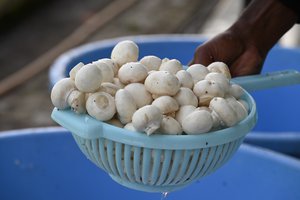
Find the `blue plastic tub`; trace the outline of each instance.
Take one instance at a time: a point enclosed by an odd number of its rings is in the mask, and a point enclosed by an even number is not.
[[[245,141],[252,144],[255,144],[300,157],[300,123],[298,114],[300,113],[300,104],[298,103],[300,98],[300,85],[298,85],[253,92],[251,93],[256,101],[259,118],[257,124],[252,133],[247,136]],[[100,58],[110,57],[110,53],[114,45],[119,41],[126,39],[134,40],[140,46],[140,57],[151,54],[161,57],[176,58],[180,60],[183,64],[187,64],[191,59],[195,49],[200,44],[204,42],[204,38],[198,35],[148,35],[146,36],[137,36],[100,41],[81,46],[65,53],[60,56],[51,67],[49,75],[51,86],[60,79],[67,76],[70,69],[79,62],[87,63]],[[276,46],[270,52],[265,62],[262,73],[287,69],[293,69],[300,70],[300,49],[288,49]]]
[[[11,131],[6,133],[0,133],[0,199],[7,200],[28,199],[32,200],[63,199],[70,199],[74,200],[79,199],[99,200],[118,199],[140,199],[147,200],[160,199],[161,195],[157,193],[148,193],[135,191],[122,186],[114,182],[109,176],[86,159],[77,146],[70,133],[61,128],[45,128],[43,129],[32,129]],[[300,199],[300,161],[287,156],[264,149],[244,144],[243,144],[233,158],[228,163],[215,173],[179,191],[173,192],[168,195],[167,200],[186,199],[190,200],[197,199],[220,199],[224,200],[228,199],[233,200],[237,199],[250,200],[256,199],[273,200],[293,200]]]

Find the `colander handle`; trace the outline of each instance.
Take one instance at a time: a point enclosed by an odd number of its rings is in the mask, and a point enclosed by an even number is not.
[[[248,91],[253,91],[267,89],[278,87],[291,85],[300,84],[300,75],[299,71],[295,70],[285,70],[283,71],[279,71],[263,74],[246,76],[233,78],[231,81],[234,83],[238,84]]]

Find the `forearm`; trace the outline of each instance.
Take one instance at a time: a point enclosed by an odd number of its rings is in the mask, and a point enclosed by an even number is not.
[[[245,10],[237,21],[230,29],[232,31],[236,31],[239,33],[242,40],[246,40],[249,44],[254,46],[260,51],[262,55],[265,55],[280,38],[286,32],[297,22],[298,17],[296,12],[282,4],[279,0],[253,0],[250,4]]]

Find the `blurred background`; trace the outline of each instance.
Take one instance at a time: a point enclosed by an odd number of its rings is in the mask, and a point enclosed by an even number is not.
[[[209,38],[226,29],[236,20],[245,5],[245,1],[223,0],[150,0],[116,0],[112,1],[106,0],[55,0],[51,1],[33,0],[0,0],[0,59],[1,63],[0,84],[0,131],[4,130],[57,125],[51,120],[50,115],[53,107],[50,101],[50,95],[48,75],[48,69],[52,62],[62,53],[76,46],[86,43],[109,38],[129,35],[152,34],[201,34]],[[287,47],[295,47],[299,45],[299,26],[295,25],[280,41],[280,44]],[[19,82],[20,86],[12,87]]]

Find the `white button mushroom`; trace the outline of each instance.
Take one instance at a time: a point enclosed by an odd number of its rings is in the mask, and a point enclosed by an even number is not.
[[[76,113],[81,114],[86,112],[85,102],[86,103],[85,97],[85,93],[81,92],[77,90],[73,90],[70,94],[68,98],[68,103],[73,111]]]
[[[176,100],[173,98],[169,96],[163,96],[159,97],[152,102],[152,106],[153,105],[159,108],[162,113],[162,114],[167,115],[171,115],[176,112],[179,108],[179,106]]]
[[[182,128],[181,126],[173,117],[167,116],[164,115],[161,123],[160,127],[157,132],[165,134],[174,135],[181,135],[182,133]]]
[[[187,105],[192,105],[196,107],[198,106],[198,101],[197,97],[193,92],[191,89],[183,87],[180,88],[180,89],[174,97],[174,98],[178,103],[180,106]]]
[[[147,56],[146,56],[141,59],[140,62],[141,63],[147,68],[148,72],[152,71],[153,70],[157,71],[157,69],[158,71],[160,66],[162,62],[162,61],[159,57],[151,55]]]
[[[113,49],[111,53],[111,57],[112,61],[118,65],[119,67],[129,62],[135,62],[138,60],[139,50],[138,46],[132,41],[128,40],[126,40],[118,43]]]
[[[119,119],[120,120],[122,124],[126,124],[130,122],[131,122],[133,114],[137,110],[137,106],[133,98],[128,91],[124,90],[125,89],[121,89],[116,92],[115,99],[116,107]]]
[[[205,80],[217,82],[215,83],[219,84],[219,87],[225,92],[223,93],[227,93],[228,92],[230,87],[230,83],[229,81],[224,74],[212,72],[208,74],[207,74],[205,78]]]
[[[138,62],[130,62],[121,66],[121,67],[118,72],[118,76],[120,81],[124,84],[135,83],[139,82],[143,82],[148,75],[148,72],[145,66],[142,64]]]
[[[110,120],[114,115],[116,112],[115,101],[113,97],[110,94],[102,92],[97,92],[89,96],[86,103],[86,108],[89,115],[97,119],[97,120],[104,121]]]
[[[104,92],[108,93],[113,96],[115,96],[116,92],[120,89],[121,89],[120,87],[112,83],[108,82],[104,82],[100,85],[102,86],[96,91],[99,92]]]
[[[156,71],[150,74],[149,74],[145,81],[145,86],[148,91],[152,94],[161,95],[167,95],[171,96],[175,95],[178,91],[180,87],[180,85],[179,81],[176,76],[166,71]]]
[[[146,105],[150,105],[153,100],[151,95],[146,89],[144,85],[140,83],[130,83],[132,84],[128,84],[124,89],[130,93],[134,100],[138,108],[140,108]]]
[[[238,99],[239,102],[244,106],[245,110],[249,113],[249,107],[248,103],[244,100],[242,99]]]
[[[209,72],[209,70],[204,66],[200,64],[194,64],[189,67],[188,67],[186,71],[190,73],[194,82],[195,85],[198,81],[199,81],[203,80],[205,77]]]
[[[202,106],[208,106],[212,98],[217,97],[224,97],[225,93],[216,82],[212,81],[204,80],[202,80],[195,84],[193,91],[195,94],[199,99],[199,105]]]
[[[237,116],[235,112],[226,100],[226,99],[220,97],[216,97],[211,100],[209,107],[212,111],[212,115],[215,115],[216,118],[220,119],[221,126],[230,127],[236,124],[238,120]]]
[[[177,77],[181,85],[181,87],[184,87],[192,89],[194,85],[193,79],[190,73],[185,70],[181,70],[176,73],[176,77]]]
[[[207,66],[207,69],[211,72],[215,72],[224,74],[226,77],[226,78],[230,80],[231,78],[231,76],[230,71],[228,67],[225,63],[221,62],[215,62],[211,63],[211,64]]]
[[[95,64],[96,64],[97,67],[101,70],[102,78],[102,82],[113,82],[114,74],[113,68],[109,65],[104,62],[105,61],[99,60],[92,63]]]
[[[134,127],[132,123],[127,123],[124,127],[124,129],[132,131],[137,132],[137,131]]]
[[[64,78],[64,79],[59,80],[54,86],[51,91],[51,100],[53,105],[59,109],[65,109],[69,107],[69,105],[67,101],[69,96],[74,89],[75,91],[75,85],[72,79],[68,78]]]
[[[164,62],[163,61],[159,69],[161,71],[166,71],[170,72],[170,73],[175,75],[177,72],[183,69],[182,66],[182,64],[176,59],[170,59],[172,60],[168,60]]]
[[[238,99],[244,94],[244,91],[241,86],[240,86],[236,84],[231,84],[230,88],[229,89],[229,94],[235,98]]]
[[[119,80],[120,79],[116,77],[114,78],[113,79],[113,84],[114,84],[120,88],[124,88],[126,86]]]
[[[226,100],[234,111],[235,111],[237,118],[237,122],[239,122],[245,118],[248,114],[248,113],[245,107],[238,101],[233,97],[227,97]]]
[[[111,59],[107,58],[104,58],[97,61],[102,61],[103,62],[113,69],[114,75],[115,76],[117,76],[119,68]]]
[[[183,130],[186,134],[193,135],[198,134],[205,133],[210,131],[213,125],[213,120],[211,116],[210,112],[203,110],[196,110],[188,115],[183,119],[182,126]]]
[[[176,119],[181,125],[183,121],[186,116],[187,116],[191,113],[196,110],[196,107],[191,105],[184,105],[186,106],[181,106],[176,114],[175,120]]]
[[[85,65],[81,62],[79,63],[70,70],[69,75],[72,80],[75,80],[76,75],[78,71],[79,70]]]
[[[160,109],[153,105],[148,105],[139,109],[133,114],[132,119],[132,123],[135,129],[140,132],[144,132],[148,135],[150,135],[156,131],[160,126],[163,117],[161,112]]]
[[[77,73],[75,79],[75,84],[78,89],[83,92],[93,92],[100,88],[102,81],[102,77],[101,70],[94,64],[86,64],[88,65],[84,65]]]

